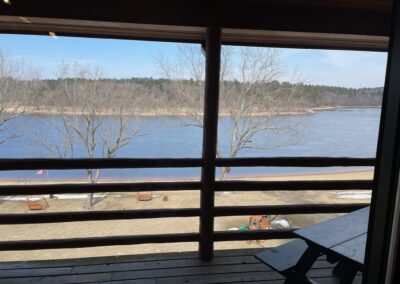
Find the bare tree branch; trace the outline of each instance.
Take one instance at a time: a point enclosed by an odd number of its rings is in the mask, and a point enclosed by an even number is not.
[[[103,74],[99,68],[77,64],[62,64],[59,71],[58,80],[62,81],[57,90],[60,100],[58,110],[61,115],[62,123],[58,123],[56,128],[63,140],[62,145],[41,141],[39,143],[52,155],[63,158],[68,157],[75,157],[75,147],[83,147],[85,157],[90,159],[98,157],[105,158],[114,158],[120,149],[131,143],[134,138],[142,134],[140,129],[135,121],[135,113],[127,109],[127,97],[134,95],[137,88],[134,84],[128,83],[116,86],[102,79]],[[88,183],[95,183],[100,179],[100,169],[87,169]],[[88,194],[86,209],[91,209],[93,194]]]
[[[23,62],[12,60],[9,54],[0,49],[0,145],[8,141],[8,140],[20,137],[23,133],[17,133],[15,129],[10,129],[8,126],[10,121],[24,114],[28,105],[29,101],[35,100],[35,96],[40,86],[37,74],[31,70]]]
[[[260,149],[261,147],[254,145],[253,139],[258,133],[268,131],[287,131],[290,129],[274,124],[270,118],[279,114],[294,111],[298,108],[299,99],[297,97],[302,84],[300,80],[293,84],[282,85],[273,83],[283,79],[286,74],[280,61],[278,49],[268,48],[240,47],[224,46],[221,55],[220,88],[220,114],[229,117],[229,128],[228,132],[229,142],[229,150],[227,155],[235,158],[242,149]],[[162,56],[156,59],[161,75],[169,80],[172,92],[176,94],[178,101],[192,121],[183,125],[190,126],[203,127],[202,110],[203,106],[202,102],[204,90],[204,59],[197,45],[185,45],[180,47],[177,57],[173,60],[169,60]],[[220,157],[225,153],[221,153],[220,140],[217,146],[217,156]],[[220,177],[223,178],[229,173],[230,169],[224,168]]]

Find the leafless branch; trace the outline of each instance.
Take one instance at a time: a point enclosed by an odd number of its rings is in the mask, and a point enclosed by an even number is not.
[[[302,84],[297,78],[296,83],[284,85],[273,83],[285,78],[286,73],[279,57],[278,49],[268,48],[240,47],[224,46],[221,55],[220,88],[220,113],[229,117],[229,128],[228,132],[229,142],[228,157],[236,157],[242,149],[260,149],[261,147],[252,143],[255,135],[264,131],[288,131],[288,129],[275,124],[269,118],[284,113],[295,111],[299,102],[296,97]],[[190,126],[203,127],[202,116],[202,103],[204,88],[204,61],[198,45],[185,45],[180,47],[177,57],[173,60],[169,60],[163,56],[156,59],[161,75],[169,80],[170,86],[177,97],[178,104],[183,107],[187,115],[191,117],[192,121],[183,125]],[[217,155],[220,158],[223,154],[218,142]],[[229,173],[230,169],[223,169],[221,178]]]

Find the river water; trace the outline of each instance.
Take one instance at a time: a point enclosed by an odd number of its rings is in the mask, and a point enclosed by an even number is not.
[[[250,147],[239,152],[238,157],[320,156],[335,157],[345,156],[350,157],[374,157],[376,150],[380,113],[380,108],[350,108],[320,111],[310,115],[281,116],[268,119],[261,117],[257,119],[274,129],[260,132],[253,137]],[[118,152],[117,157],[126,157],[163,158],[167,157],[180,158],[188,157],[197,158],[201,156],[202,134],[202,129],[194,126],[187,126],[190,122],[187,117],[177,116],[140,117],[136,122],[140,127],[142,135],[136,138],[128,145]],[[53,127],[61,123],[61,118],[56,116],[25,115],[11,121],[3,135],[18,133],[20,136],[0,145],[0,158],[52,157],[48,151],[38,142],[38,137],[53,145],[61,144],[62,139]],[[183,169],[145,169],[101,170],[101,179],[108,179],[169,180],[179,178],[186,179],[199,178],[200,170],[196,168],[185,168]],[[46,179],[53,180],[85,178],[85,170],[58,171],[54,170],[39,176],[36,171],[0,172],[0,179],[17,180],[39,180]],[[349,169],[339,167],[322,169],[309,168],[236,168],[232,170],[231,175],[237,177],[335,171],[345,171]],[[228,117],[220,117],[218,135],[221,152],[226,156],[229,151],[230,133],[231,124]],[[84,157],[84,151],[82,145],[77,145],[75,151],[75,157]]]

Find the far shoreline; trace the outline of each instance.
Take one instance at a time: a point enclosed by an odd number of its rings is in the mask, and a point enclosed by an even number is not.
[[[337,106],[323,106],[311,108],[307,108],[302,110],[295,111],[277,112],[269,113],[271,112],[260,112],[254,113],[251,115],[255,117],[266,116],[288,116],[307,115],[316,113],[322,111],[326,111],[342,109],[350,109],[373,108],[381,108],[381,106],[343,106],[339,105]],[[5,113],[21,113],[24,115],[43,115],[45,116],[60,115],[63,113],[54,107],[28,107],[22,106],[18,108],[12,107],[6,108]],[[161,116],[178,117],[191,116],[186,111],[182,110],[167,110],[159,109],[161,110],[149,111],[143,111],[128,113],[126,112],[122,114],[125,116],[152,117]],[[111,111],[106,112],[98,113],[99,115],[106,116],[112,116],[117,115],[120,113]],[[74,111],[67,111],[63,114],[70,115],[75,115]],[[230,114],[222,112],[218,115],[224,117]],[[195,115],[203,116],[203,113],[198,113]]]

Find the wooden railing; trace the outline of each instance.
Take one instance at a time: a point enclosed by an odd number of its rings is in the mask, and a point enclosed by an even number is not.
[[[163,209],[129,210],[70,212],[20,214],[0,214],[0,224],[27,224],[130,219],[165,218],[174,217],[190,217],[211,218],[227,216],[256,215],[279,215],[302,214],[331,213],[343,213],[353,211],[368,205],[357,203],[355,204],[316,204],[241,206],[213,206],[211,211],[203,207],[197,208]],[[202,159],[64,159],[2,159],[0,163],[0,170],[4,171],[15,170],[31,170],[45,168],[50,170],[59,169],[118,168],[159,168],[182,167],[199,167],[203,165]],[[183,182],[104,183],[94,184],[52,184],[30,185],[6,185],[0,186],[0,196],[47,194],[83,193],[114,192],[133,192],[158,190],[167,191],[204,190],[203,183],[187,181]],[[0,242],[0,250],[28,250],[89,247],[152,243],[193,242],[201,242],[200,233],[181,233],[171,234],[97,237],[64,239],[5,241]],[[299,181],[218,181],[214,179],[212,184],[213,188],[213,195],[217,191],[265,191],[340,190],[356,189],[361,190],[370,190],[372,186],[372,180]],[[293,167],[374,166],[374,159],[308,157],[294,158],[288,158],[253,158],[215,159],[215,166],[222,167],[226,166],[233,167]],[[275,229],[259,231],[225,231],[219,232],[210,227],[212,234],[211,242],[264,239],[272,239],[293,238],[293,229]]]

